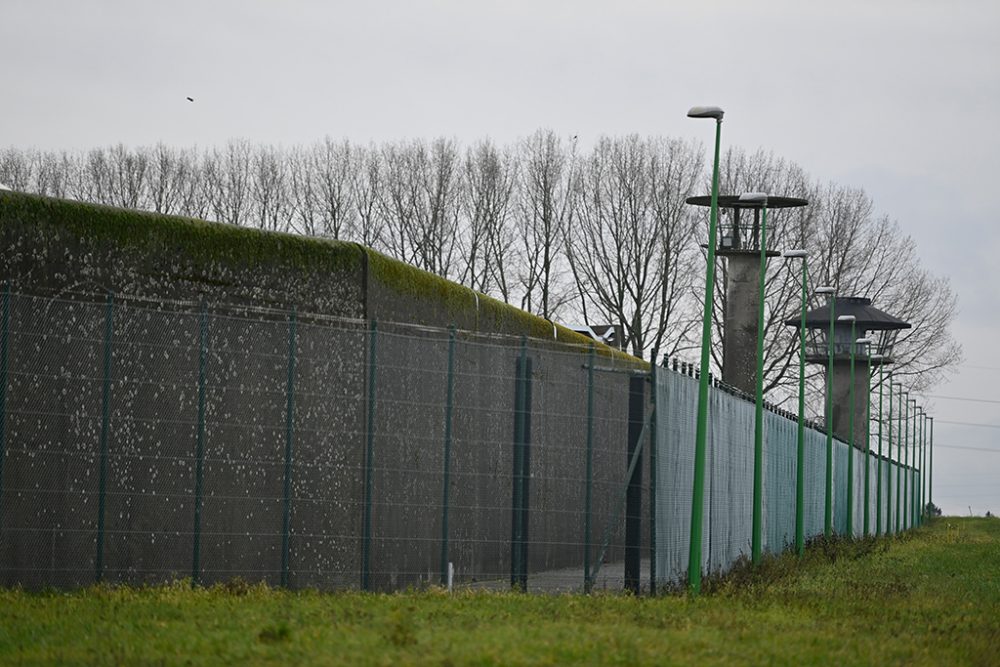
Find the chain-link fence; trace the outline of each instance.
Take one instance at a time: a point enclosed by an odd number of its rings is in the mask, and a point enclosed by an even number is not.
[[[919,513],[919,471],[856,447],[852,455],[851,446],[813,427],[804,429],[802,505],[804,539],[825,534],[827,502],[830,506],[831,533],[859,535],[897,532],[912,526]],[[715,382],[709,389],[701,563],[702,572],[724,572],[742,556],[750,556],[752,548],[755,403]],[[680,373],[658,368],[655,376],[656,438],[655,534],[657,579],[678,585],[687,580],[690,546],[698,382],[694,369],[682,367]],[[764,412],[761,550],[775,554],[796,544],[798,422],[790,415],[774,410]],[[827,451],[831,460],[828,482]],[[853,511],[848,513],[849,498]]]
[[[303,313],[140,302],[109,295],[103,300],[14,295],[3,293],[0,386],[0,583],[31,588],[80,586],[99,581],[138,584],[186,577],[204,585],[237,577],[297,588],[390,590],[431,584],[544,591],[643,590],[686,577],[690,523],[697,381],[690,372],[656,368],[653,383],[646,365],[587,346],[332,318]],[[754,405],[715,387],[711,395],[702,569],[722,571],[750,549]],[[770,411],[765,424],[764,547],[778,552],[795,539],[796,423]],[[824,531],[826,435],[806,430],[804,521],[808,536]],[[845,533],[847,446],[836,441],[834,481],[837,530]],[[880,469],[884,486],[914,478],[886,462]],[[889,490],[879,491],[890,526],[898,515]],[[863,500],[855,493],[855,534]],[[863,452],[854,461],[863,472]]]
[[[187,576],[203,584],[238,577],[292,587],[394,589],[431,583],[552,590],[623,586],[627,536],[636,555],[649,533],[626,535],[631,514],[648,518],[648,476],[638,475],[639,503],[628,505],[629,374],[639,366],[591,350],[517,338],[493,338],[460,332],[319,318],[292,312],[223,312],[190,304],[146,305],[108,296],[106,303],[7,294],[4,303],[0,568],[4,585],[73,587],[98,581],[142,583]]]

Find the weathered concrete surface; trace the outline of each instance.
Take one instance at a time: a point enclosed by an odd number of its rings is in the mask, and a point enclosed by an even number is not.
[[[869,398],[869,388],[870,384],[866,359],[855,360],[854,399],[854,419],[853,440],[850,426],[851,414],[850,393],[851,389],[850,372],[850,362],[837,359],[834,363],[834,369],[832,387],[832,423],[835,437],[849,443],[853,442],[856,447],[863,450],[865,446],[865,435],[868,431],[867,413]]]
[[[0,584],[69,587],[95,581],[107,291],[114,292],[109,390],[103,567],[108,582],[143,583],[193,575],[201,302],[205,304],[206,374],[203,493],[197,575],[205,584],[237,577],[280,583],[286,454],[291,439],[289,586],[325,588],[359,587],[368,415],[370,337],[360,320],[379,319],[375,384],[371,571],[373,587],[385,590],[437,581],[440,567],[447,334],[390,325],[403,322],[513,335],[488,339],[461,332],[456,346],[449,558],[464,575],[509,576],[510,564],[514,374],[520,334],[534,336],[528,352],[534,362],[528,572],[582,564],[586,429],[586,349],[562,346],[562,341],[591,342],[545,321],[352,244],[313,240],[2,192],[0,199],[0,278],[12,282],[11,365],[7,391],[7,448],[0,511]],[[626,468],[627,374],[599,373],[595,379],[594,542],[616,516]],[[639,361],[603,348],[604,365],[641,366]],[[608,558],[620,558],[620,540],[614,540]],[[293,337],[289,313],[299,312]]]
[[[749,255],[732,255],[727,257],[727,278],[724,323],[722,380],[726,383],[750,395],[756,392],[756,351],[758,323],[760,261],[758,256]]]

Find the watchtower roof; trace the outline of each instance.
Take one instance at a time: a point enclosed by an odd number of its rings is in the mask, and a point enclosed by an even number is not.
[[[872,306],[871,299],[864,297],[835,297],[834,316],[853,315],[855,318],[855,326],[858,331],[911,329],[911,324]],[[830,304],[828,303],[820,307],[807,312],[805,326],[809,329],[821,329],[829,327],[830,311]],[[798,327],[800,323],[799,316],[786,320],[785,325]]]

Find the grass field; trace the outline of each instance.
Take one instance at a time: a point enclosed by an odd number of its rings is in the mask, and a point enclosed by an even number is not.
[[[391,595],[292,593],[238,583],[194,591],[184,583],[145,589],[99,587],[71,593],[0,592],[0,664],[526,664],[878,664],[979,665],[1000,664],[1000,519],[944,518],[901,538],[815,544],[801,561],[787,554],[756,569],[741,568],[725,580],[711,582],[711,592],[695,599],[679,595],[648,599],[617,595],[555,596],[428,591]]]

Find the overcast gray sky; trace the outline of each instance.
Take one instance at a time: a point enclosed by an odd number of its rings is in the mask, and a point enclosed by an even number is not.
[[[936,418],[934,499],[947,513],[1000,512],[1000,234],[997,228],[997,157],[1000,153],[1000,2],[989,0],[835,2],[519,1],[192,1],[150,2],[4,0],[0,32],[3,71],[0,146],[79,149],[122,142],[131,146],[161,142],[178,146],[221,144],[231,137],[288,145],[329,136],[362,141],[445,135],[467,142],[487,136],[504,143],[545,127],[588,143],[600,134],[659,134],[712,141],[711,123],[686,119],[688,106],[718,104],[727,111],[723,143],[771,150],[821,179],[866,188],[878,206],[915,239],[928,270],[951,279],[962,309],[954,330],[967,358],[953,379],[922,400]]]

